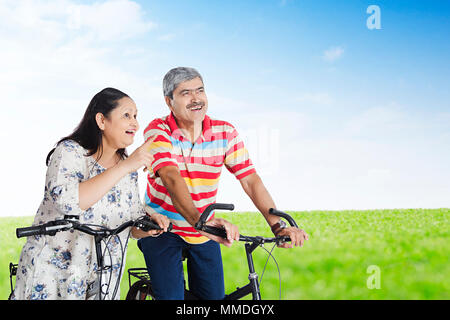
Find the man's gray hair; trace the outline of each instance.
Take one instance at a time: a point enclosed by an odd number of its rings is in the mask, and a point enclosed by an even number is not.
[[[164,96],[168,96],[171,99],[173,99],[173,92],[177,87],[182,82],[191,80],[198,77],[203,81],[202,77],[196,69],[187,67],[178,67],[172,69],[165,74],[163,81],[163,90]]]

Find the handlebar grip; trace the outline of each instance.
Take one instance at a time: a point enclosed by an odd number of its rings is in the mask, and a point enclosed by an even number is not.
[[[145,218],[147,219],[142,219],[144,220],[140,221],[141,225],[140,228],[141,230],[146,232],[150,230],[160,230],[161,228],[154,222],[147,217]]]
[[[199,220],[196,224],[195,228],[197,229],[201,229],[201,228],[206,221],[208,217],[212,211],[217,209],[222,210],[227,210],[231,211],[234,210],[234,204],[216,203],[212,203],[214,204],[211,204],[205,209],[201,215]]]
[[[299,228],[298,227],[298,226],[294,219],[289,215],[286,213],[273,208],[270,208],[269,211],[269,213],[286,219],[289,223],[291,226]]]
[[[140,228],[141,230],[146,232],[150,230],[161,230],[161,227],[153,221],[147,216],[146,216],[141,220],[138,222],[141,224]],[[170,223],[168,228],[167,231],[168,232],[172,231],[173,225],[174,224]]]
[[[41,225],[19,228],[16,229],[16,234],[17,238],[33,236],[38,235],[48,235],[53,236],[59,231],[64,231],[73,226],[72,222],[67,221],[63,219],[61,220],[57,220],[48,222]]]
[[[213,206],[213,210],[216,209],[223,210],[227,210],[231,211],[234,210],[234,204],[219,203],[215,203],[215,204],[210,205]]]
[[[45,233],[45,226],[30,226],[32,227],[28,227],[18,228],[16,230],[16,236],[17,238],[26,237],[37,235],[39,235]]]
[[[227,238],[227,234],[225,229],[224,228],[220,228],[206,225],[204,225],[202,229],[202,231],[218,236],[226,239]]]

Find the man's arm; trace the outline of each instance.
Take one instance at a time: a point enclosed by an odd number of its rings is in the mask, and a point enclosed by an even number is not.
[[[174,166],[166,166],[158,169],[158,174],[169,193],[174,207],[186,220],[190,225],[194,226],[199,219],[200,218],[200,214],[193,202],[186,184],[180,173],[178,168]]]
[[[244,190],[257,208],[263,215],[270,227],[279,222],[280,218],[269,213],[269,208],[276,208],[273,200],[263,183],[261,179],[257,173],[253,173],[239,180]],[[289,227],[281,230],[277,235],[290,236],[292,245],[286,243],[281,246],[288,248],[294,246],[302,246],[304,241],[308,240],[308,236],[303,230],[293,227]]]
[[[263,215],[270,227],[279,221],[279,217],[269,214],[269,208],[276,208],[273,200],[269,193],[265,187],[260,177],[257,173],[253,173],[239,180],[244,190],[249,197],[257,208]]]
[[[169,193],[174,207],[186,220],[193,227],[200,217],[200,214],[193,202],[185,181],[181,175],[179,169],[175,166],[165,166],[158,169],[158,174]],[[208,233],[200,232],[203,235],[215,241],[223,244],[227,246],[230,246],[234,240],[239,240],[239,235],[238,228],[234,225],[223,219],[215,218],[207,222],[208,225],[220,227],[223,226],[227,233],[227,239],[215,236]]]

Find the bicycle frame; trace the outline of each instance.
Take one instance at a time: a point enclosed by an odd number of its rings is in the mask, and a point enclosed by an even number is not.
[[[225,295],[224,300],[235,300],[243,298],[251,293],[253,300],[261,300],[260,285],[258,279],[258,275],[255,270],[253,259],[253,252],[257,247],[266,243],[273,243],[280,244],[286,241],[292,241],[289,237],[283,236],[279,236],[271,238],[266,238],[257,236],[255,237],[240,235],[239,241],[245,242],[245,249],[249,273],[248,277],[249,283],[242,287],[230,293]],[[127,296],[127,300],[134,300],[137,292],[141,294],[141,298],[148,295],[148,288],[151,288],[151,280],[145,268],[134,268],[128,271],[130,291]],[[234,210],[233,204],[214,203],[207,207],[202,214],[199,220],[195,225],[195,229],[213,234],[222,237],[226,238],[226,233],[225,229],[206,225],[206,221],[211,211],[216,209],[229,210]],[[284,212],[271,208],[269,213],[278,216],[287,220],[291,226],[298,227],[293,218]],[[185,288],[185,299],[189,300],[194,299],[198,299],[194,294]],[[138,278],[138,281],[131,285],[131,276]],[[139,290],[145,287],[144,291]]]
[[[106,238],[112,235],[116,235],[118,234],[127,228],[132,226],[136,223],[133,221],[128,221],[120,226],[112,232],[112,230],[104,229],[94,230],[91,228],[87,228],[80,224],[74,223],[73,228],[86,233],[94,237],[96,256],[97,263],[98,269],[96,270],[98,277],[98,290],[95,296],[95,300],[102,300],[102,274],[105,269],[104,263],[104,259],[102,251],[101,242]]]
[[[249,274],[248,279],[249,279],[249,283],[243,287],[237,289],[231,293],[225,296],[224,300],[236,300],[240,299],[249,294],[252,293],[253,300],[261,300],[260,289],[258,279],[258,275],[255,271],[252,254],[255,249],[259,246],[259,243],[245,243],[245,248],[248,265],[249,270]]]
[[[277,240],[277,238],[265,239],[262,237],[249,237],[240,235],[240,241],[248,241],[245,245],[246,254],[249,270],[249,284],[225,296],[225,300],[232,300],[239,299],[250,293],[252,293],[253,300],[261,300],[260,290],[258,280],[258,274],[255,272],[252,254],[257,247],[267,241],[270,242],[275,242],[280,240],[287,241],[291,240],[287,237],[283,237]],[[206,225],[206,221],[212,210],[218,209],[227,210],[234,210],[234,204],[215,203],[208,206],[204,211],[195,226],[196,230],[201,230],[221,237],[226,238],[226,232],[223,228],[219,228]],[[293,218],[287,214],[274,208],[270,208],[269,213],[286,219],[291,226],[298,227],[298,226]]]
[[[105,237],[98,235],[94,235],[95,247],[96,255],[98,270],[96,271],[98,275],[98,282],[99,280],[98,287],[98,291],[96,295],[96,299],[94,300],[102,300],[102,283],[101,279],[102,273],[104,269],[104,261],[102,253],[101,243],[104,238]]]
[[[239,287],[234,291],[230,293],[225,295],[224,300],[237,300],[242,298],[252,293],[252,300],[261,300],[260,288],[258,279],[258,275],[255,270],[252,256],[253,252],[261,243],[255,242],[251,243],[245,243],[245,248],[249,272],[249,283],[244,286],[240,288]],[[144,281],[150,285],[151,285],[151,281],[146,268],[134,268],[128,270],[129,284],[130,289],[132,285],[131,277],[133,276],[140,280]],[[190,298],[198,299],[190,291]]]

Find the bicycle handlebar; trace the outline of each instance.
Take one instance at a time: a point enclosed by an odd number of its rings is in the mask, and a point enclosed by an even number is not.
[[[62,231],[66,228],[70,229],[73,225],[71,223],[65,220],[54,220],[56,221],[51,221],[44,224],[35,226],[19,228],[16,229],[16,236],[17,238],[33,236],[38,235],[54,235],[58,231]]]
[[[278,210],[274,208],[270,208],[269,211],[269,213],[286,219],[292,227],[294,227],[298,228],[298,226],[294,219],[291,216],[284,212]]]
[[[132,220],[126,222],[114,229],[110,229],[102,226],[95,226],[100,228],[99,229],[95,229],[89,226],[89,224],[80,224],[77,220],[78,216],[64,216],[64,219],[50,221],[41,225],[21,228],[16,229],[16,238],[27,237],[37,235],[48,235],[53,236],[60,231],[66,231],[72,229],[78,230],[87,234],[94,236],[103,236],[105,237],[112,234],[117,234],[129,227],[134,226],[144,231],[155,230],[160,230],[162,229],[147,216],[141,217],[134,221]],[[168,230],[169,232],[172,228],[172,224],[170,224]]]
[[[223,238],[227,238],[226,230],[222,228],[206,225],[206,220],[212,210],[218,209],[227,210],[234,210],[234,204],[215,203],[208,206],[204,211],[201,216],[199,220],[195,225],[195,229],[209,233]],[[269,238],[261,237],[258,236],[254,237],[240,235],[239,241],[264,243],[265,242],[280,242],[291,241],[290,237],[285,236],[281,236]],[[298,226],[294,219],[288,214],[279,210],[273,208],[269,208],[269,213],[286,219],[292,227],[298,228]]]
[[[37,235],[47,235],[54,236],[58,231],[77,230],[95,237],[95,247],[97,260],[98,288],[97,298],[101,300],[103,295],[108,293],[110,283],[107,284],[107,290],[105,294],[103,291],[102,278],[100,274],[105,270],[112,266],[104,267],[103,255],[101,246],[101,242],[106,238],[116,235],[125,230],[126,228],[134,226],[144,231],[148,231],[152,229],[157,230],[161,230],[161,228],[146,215],[141,217],[136,220],[129,220],[120,225],[116,228],[112,229],[100,225],[86,224],[82,224],[78,222],[79,216],[71,215],[66,215],[63,219],[59,219],[45,223],[41,225],[15,229],[17,238],[26,237]],[[116,283],[112,297],[113,300],[118,290],[119,281],[116,281]],[[119,240],[122,252],[122,261],[124,261],[125,252],[122,246],[122,243],[119,237]],[[120,264],[119,274],[120,274],[124,263]],[[172,228],[172,225],[170,222],[168,229],[169,232]],[[94,292],[94,288],[90,291]],[[109,283],[111,280],[111,275],[110,277]]]
[[[205,224],[207,219],[211,212],[212,211],[217,209],[222,210],[228,210],[230,211],[234,210],[234,205],[232,204],[218,203],[213,203],[208,206],[203,212],[200,217],[199,221],[195,224],[195,229],[199,229]]]
[[[246,242],[268,243],[273,242],[280,242],[278,243],[286,242],[291,240],[290,237],[286,236],[269,237],[253,236],[247,236],[239,234],[239,241]],[[201,231],[203,231],[223,238],[227,238],[227,235],[225,229],[217,227],[212,226],[204,225]]]

